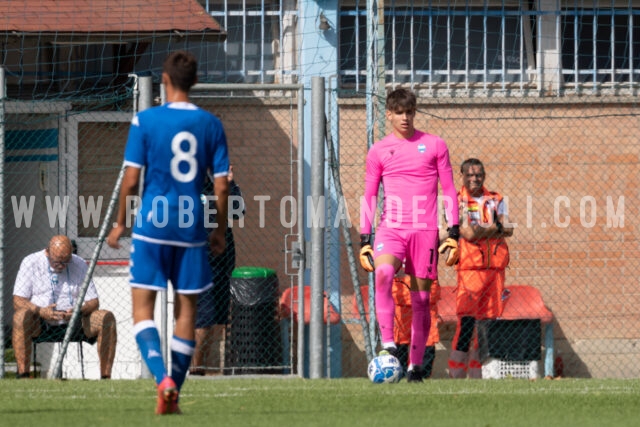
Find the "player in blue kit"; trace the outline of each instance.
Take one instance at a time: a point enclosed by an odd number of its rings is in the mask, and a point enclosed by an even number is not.
[[[195,347],[195,320],[198,294],[212,287],[211,275],[206,244],[210,245],[212,253],[219,255],[224,251],[227,220],[229,160],[225,132],[219,119],[191,103],[188,93],[197,80],[197,61],[190,52],[178,51],[169,55],[163,65],[162,82],[166,89],[167,103],[138,113],[132,120],[124,156],[125,172],[120,193],[117,220],[107,238],[108,246],[119,248],[118,242],[131,218],[129,210],[130,201],[137,196],[141,180],[143,184],[142,198],[133,227],[130,261],[130,282],[132,293],[134,332],[142,357],[156,381],[158,396],[156,414],[179,414],[179,392],[186,376]],[[154,308],[157,291],[166,291],[168,279],[172,284],[175,294],[174,311],[175,323],[171,346],[171,375],[166,370],[162,354],[160,337],[154,321]],[[209,213],[199,198],[207,172],[213,177],[216,200],[216,225],[209,224]],[[144,180],[140,176],[144,169]]]

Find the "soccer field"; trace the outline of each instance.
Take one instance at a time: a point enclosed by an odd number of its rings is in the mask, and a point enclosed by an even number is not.
[[[188,379],[183,389],[181,399],[182,416],[155,416],[154,383],[150,380],[124,380],[104,381],[0,380],[0,413],[1,425],[48,426],[156,426],[161,425],[220,426],[425,426],[637,426],[640,422],[640,380],[602,380],[580,379],[542,380],[429,380],[422,384],[406,383],[374,385],[365,379],[309,380],[294,378],[225,378]]]

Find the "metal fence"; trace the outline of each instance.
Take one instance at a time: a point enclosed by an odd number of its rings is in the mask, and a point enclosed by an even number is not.
[[[486,103],[471,99],[461,100],[420,98],[416,127],[441,135],[448,143],[455,172],[466,157],[478,157],[486,164],[488,187],[507,196],[511,217],[518,226],[509,243],[512,258],[507,273],[507,286],[527,285],[536,289],[553,318],[540,328],[540,357],[537,374],[557,373],[560,365],[565,376],[626,377],[637,376],[635,344],[637,340],[637,227],[628,221],[628,212],[638,202],[633,183],[638,176],[637,99],[624,97]],[[298,227],[300,179],[299,161],[300,102],[310,100],[295,90],[221,86],[195,91],[193,101],[221,117],[227,131],[235,177],[246,202],[246,216],[234,224],[236,267],[256,267],[273,271],[278,284],[268,311],[239,313],[245,317],[241,328],[231,316],[226,332],[216,340],[217,361],[208,362],[211,373],[309,373],[309,325],[296,323],[300,302],[306,298],[297,285],[310,285],[309,277],[297,269],[305,252],[308,271],[315,269],[307,248],[300,248]],[[10,348],[11,296],[14,279],[23,256],[42,249],[52,234],[65,233],[77,241],[79,254],[89,260],[98,242],[98,232],[119,171],[132,107],[118,111],[79,111],[68,102],[3,102],[4,161],[3,306],[5,348]],[[365,376],[366,363],[377,349],[375,322],[371,322],[372,292],[356,258],[360,197],[362,193],[367,127],[365,102],[327,90],[329,104],[337,106],[327,110],[323,153],[326,163],[325,288],[322,348],[323,376]],[[101,297],[101,307],[115,312],[119,337],[113,378],[134,378],[143,374],[131,329],[126,249],[119,252],[103,247],[93,277]],[[434,378],[448,375],[446,362],[455,321],[451,300],[456,283],[454,271],[440,264],[439,342],[435,344]],[[273,353],[266,361],[233,352],[234,331],[258,334],[250,351]],[[82,376],[75,343],[70,343],[62,375],[69,377]],[[59,344],[39,344],[37,370],[49,370]],[[84,343],[84,370],[87,378],[97,378],[97,351]],[[311,299],[306,300],[305,317],[310,313]],[[544,350],[550,350],[551,365]]]
[[[540,376],[546,373],[585,377],[632,377],[638,374],[634,366],[636,334],[631,331],[637,320],[635,305],[638,283],[632,272],[637,265],[637,227],[629,223],[628,209],[637,201],[638,194],[628,184],[637,177],[638,143],[633,135],[638,129],[637,101],[634,97],[549,100],[541,99],[530,102],[482,102],[476,99],[446,99],[422,97],[416,119],[416,127],[443,137],[448,143],[457,186],[461,185],[459,169],[464,158],[475,157],[484,161],[487,175],[486,187],[507,196],[510,216],[517,225],[513,238],[508,239],[512,259],[506,272],[507,286],[528,285],[540,291],[543,303],[553,314],[546,338],[544,326],[538,339],[544,350],[550,349],[551,362],[542,353],[538,371]],[[340,108],[340,164],[343,187],[352,218],[358,218],[358,200],[364,189],[364,114],[361,107],[344,103]],[[455,321],[455,305],[451,306],[454,289],[457,285],[454,270],[439,263],[441,298],[439,320],[440,343],[436,344],[434,376],[447,376],[447,359]],[[346,312],[353,304],[346,302],[342,307],[343,322],[357,325],[358,317],[354,307],[351,316]],[[532,300],[517,309],[525,312],[533,307]],[[343,245],[337,240],[333,240],[336,250]],[[344,270],[327,280],[332,283]],[[561,367],[554,371],[554,362]]]
[[[96,265],[92,277],[99,293],[101,307],[114,313],[117,322],[118,342],[112,378],[136,378],[144,374],[132,332],[130,293],[128,282],[128,258],[129,238],[125,238],[121,251],[100,245],[102,223],[113,221],[106,211],[121,168],[124,147],[130,121],[137,103],[132,97],[123,108],[121,99],[115,100],[119,107],[101,105],[99,109],[75,108],[71,103],[49,102],[4,101],[2,122],[5,152],[3,170],[5,219],[2,236],[4,348],[11,349],[12,291],[18,269],[25,255],[43,250],[53,234],[67,234],[77,246],[77,254]],[[234,221],[235,262],[231,268],[261,268],[271,272],[276,285],[270,302],[256,313],[241,307],[252,307],[255,303],[243,301],[242,286],[246,290],[263,283],[249,278],[231,278],[231,302],[227,328],[217,334],[204,366],[214,375],[251,371],[291,372],[293,351],[279,314],[279,298],[282,291],[297,282],[298,270],[291,267],[293,254],[292,243],[298,239],[296,208],[298,185],[297,156],[299,86],[261,88],[254,86],[219,86],[214,88],[201,85],[193,91],[193,101],[222,118],[225,124],[236,183],[242,191],[246,215]],[[72,342],[68,348],[60,344],[38,343],[36,375],[53,376],[60,350],[68,349],[61,375],[70,378],[99,378],[99,361],[95,350],[84,344],[82,364]],[[165,344],[171,335],[172,296],[158,300],[157,316]],[[268,336],[254,336],[246,347],[247,333],[259,334],[268,330]],[[240,353],[226,343],[231,342],[246,345]],[[248,354],[274,352],[279,354],[254,357]],[[13,370],[13,362],[6,369]]]

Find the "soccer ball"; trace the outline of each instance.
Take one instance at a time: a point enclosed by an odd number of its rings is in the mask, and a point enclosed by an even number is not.
[[[402,378],[403,369],[398,359],[391,355],[381,355],[372,359],[368,366],[368,378],[374,383],[397,383]]]

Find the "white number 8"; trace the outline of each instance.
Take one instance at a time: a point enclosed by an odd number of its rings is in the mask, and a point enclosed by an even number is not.
[[[175,156],[171,159],[170,168],[172,176],[178,181],[184,183],[192,181],[195,177],[197,173],[197,164],[195,156],[197,149],[197,139],[191,132],[183,131],[175,135],[171,143],[171,149],[174,155]],[[184,173],[180,171],[179,166],[181,162],[186,162],[189,166],[188,170]],[[183,141],[188,143],[188,151],[182,151],[181,146]]]

